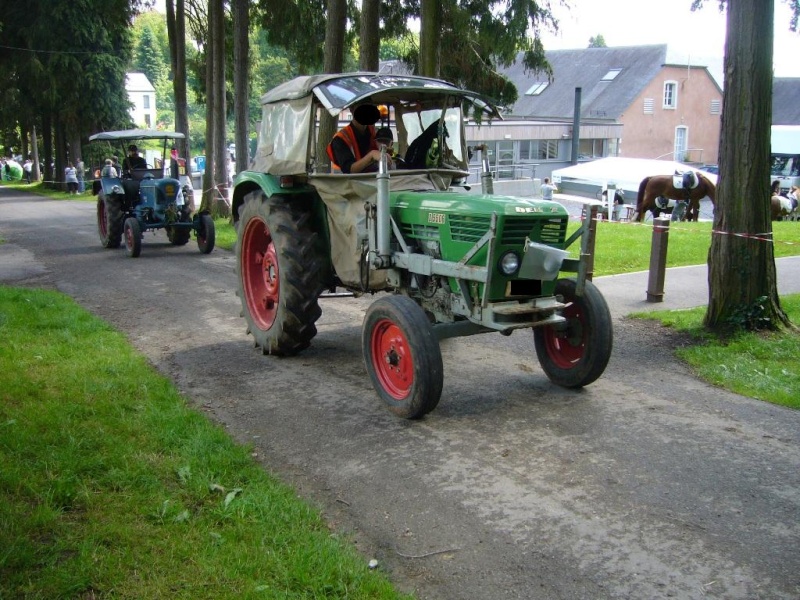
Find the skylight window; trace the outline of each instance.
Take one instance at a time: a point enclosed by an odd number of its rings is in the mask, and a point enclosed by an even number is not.
[[[614,68],[616,69],[610,69],[601,79],[601,81],[610,81],[614,80],[621,71],[623,69],[619,68]]]
[[[525,93],[525,95],[529,95],[534,96],[540,95],[548,86],[550,82],[535,82]]]

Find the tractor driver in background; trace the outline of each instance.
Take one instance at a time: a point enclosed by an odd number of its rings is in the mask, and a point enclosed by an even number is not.
[[[380,160],[380,153],[375,136],[375,124],[380,120],[380,110],[373,104],[361,104],[354,109],[351,123],[335,134],[333,138],[327,147],[327,153],[334,169],[344,173],[356,173],[373,172],[377,170],[377,164]],[[390,168],[394,167],[390,158],[389,159]]]
[[[138,169],[147,169],[147,164],[145,159],[138,154],[138,147],[134,144],[128,145],[128,156],[123,160],[123,164],[122,166],[123,172],[129,172]]]

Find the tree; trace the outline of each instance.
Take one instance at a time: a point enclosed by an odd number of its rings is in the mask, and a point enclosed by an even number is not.
[[[380,0],[362,0],[362,7],[360,27],[359,48],[359,69],[365,71],[378,71],[379,65],[380,31]]]
[[[186,136],[184,140],[178,140],[177,147],[179,156],[188,159],[190,155],[188,104],[187,89],[186,34],[186,17],[184,0],[166,0],[166,15],[173,89],[175,101],[175,129]],[[187,175],[191,175],[190,163],[187,159]]]
[[[236,173],[247,168],[249,155],[248,142],[249,108],[249,75],[248,71],[249,61],[249,0],[232,0],[233,24],[234,82],[234,108],[236,155]]]
[[[145,27],[142,32],[136,52],[135,68],[140,72],[144,73],[147,78],[154,86],[161,80],[165,73],[165,67],[161,53],[155,42],[153,32],[150,27]]]
[[[606,48],[607,46],[603,34],[599,34],[596,36],[590,37],[589,42],[589,48]]]
[[[717,189],[712,239],[708,257],[709,271],[709,302],[704,323],[711,330],[721,333],[745,329],[777,328],[790,325],[788,318],[781,308],[777,291],[773,245],[768,241],[772,234],[769,206],[770,147],[774,0],[736,0],[727,3],[727,33],[724,62],[725,78],[719,159],[720,175]],[[702,0],[694,0],[693,10],[702,6]],[[795,1],[795,20],[800,7]]]

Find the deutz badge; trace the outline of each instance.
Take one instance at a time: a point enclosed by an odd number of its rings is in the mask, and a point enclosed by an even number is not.
[[[445,224],[445,214],[441,213],[429,213],[428,218],[429,223],[441,224]]]

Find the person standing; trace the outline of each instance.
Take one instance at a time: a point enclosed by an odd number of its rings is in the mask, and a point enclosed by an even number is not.
[[[76,167],[78,184],[78,188],[77,193],[82,194],[85,192],[85,181],[84,176],[85,166],[84,162],[81,157],[78,157]]]
[[[32,161],[30,157],[28,157],[23,165],[23,170],[25,174],[26,180],[28,184],[32,184]]]
[[[541,187],[541,192],[543,200],[553,200],[553,193],[558,191],[557,187],[554,184],[550,183],[550,179],[546,177]]]
[[[65,169],[65,181],[67,186],[67,190],[69,194],[77,194],[78,186],[77,172],[72,162],[68,162],[67,166]]]

